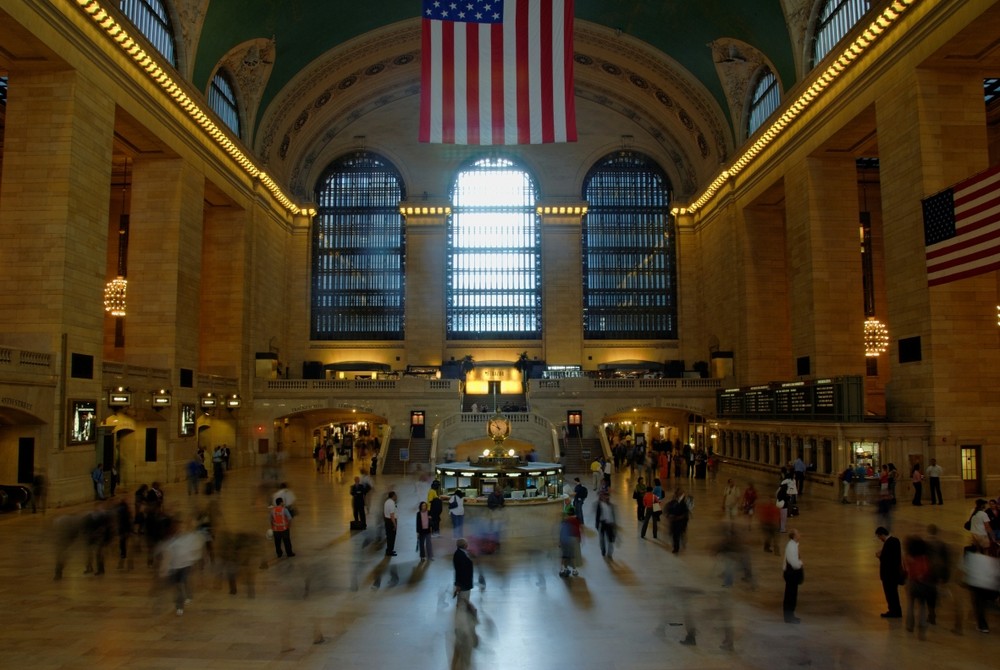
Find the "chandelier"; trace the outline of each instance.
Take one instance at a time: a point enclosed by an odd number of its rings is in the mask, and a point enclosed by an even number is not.
[[[864,330],[865,352],[866,357],[876,357],[887,351],[889,342],[889,336],[887,327],[875,317],[868,317],[864,324]]]
[[[111,315],[117,317],[126,317],[126,301],[127,281],[123,276],[119,276],[107,282],[104,292],[104,303],[105,311]]]

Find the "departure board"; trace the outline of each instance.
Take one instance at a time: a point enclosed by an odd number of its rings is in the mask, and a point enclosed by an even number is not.
[[[842,422],[864,421],[864,384],[860,376],[782,382],[771,382],[767,384],[721,390],[717,393],[717,413],[719,418],[765,419],[776,420],[824,420]]]

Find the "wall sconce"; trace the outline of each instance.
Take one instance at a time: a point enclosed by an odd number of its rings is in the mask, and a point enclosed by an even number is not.
[[[201,408],[208,410],[209,409],[213,409],[217,407],[219,403],[219,398],[210,392],[200,397],[200,404]]]
[[[238,394],[234,394],[231,396],[226,398],[225,404],[228,409],[237,409],[241,407],[241,399]]]
[[[130,391],[123,387],[118,387],[118,388],[109,392],[108,397],[108,405],[116,408],[132,406],[132,396]]]
[[[172,403],[172,398],[169,391],[165,389],[160,389],[160,390],[153,392],[151,399],[152,405],[156,411],[165,407],[170,407]]]

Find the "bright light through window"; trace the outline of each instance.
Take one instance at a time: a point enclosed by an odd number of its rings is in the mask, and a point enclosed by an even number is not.
[[[491,158],[478,161],[458,174],[452,193],[452,214],[449,231],[448,300],[448,339],[536,339],[540,337],[541,311],[540,280],[540,237],[535,210],[536,192],[530,176],[507,159]]]

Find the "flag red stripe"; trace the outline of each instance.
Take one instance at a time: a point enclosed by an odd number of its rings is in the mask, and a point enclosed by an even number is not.
[[[506,122],[504,108],[504,81],[503,26],[499,24],[493,24],[490,29],[492,54],[491,58],[492,66],[491,78],[492,86],[492,144],[504,144]]]
[[[452,22],[442,22],[442,81],[441,85],[442,109],[442,143],[454,143],[455,135],[455,85],[454,81],[455,73],[455,47],[454,30],[464,28]]]
[[[539,29],[541,41],[540,55],[541,105],[542,133],[541,142],[546,143],[554,142],[555,137],[554,126],[555,125],[553,91],[554,84],[553,21],[553,8],[551,3],[542,3],[539,24]]]
[[[945,284],[957,280],[975,276],[988,272],[1000,269],[1000,259],[990,264],[982,266],[978,266],[965,271],[949,274],[936,278],[929,278],[928,282],[928,286],[935,286]]]
[[[466,66],[467,74],[466,106],[467,112],[467,145],[480,145],[479,68],[479,26],[475,24],[467,24],[467,62]]]
[[[529,42],[528,38],[529,28],[529,7],[528,0],[507,0],[517,2],[517,10],[515,30],[516,54],[516,112],[517,144],[527,144],[531,143],[530,130],[530,118],[531,114],[530,103]]]

